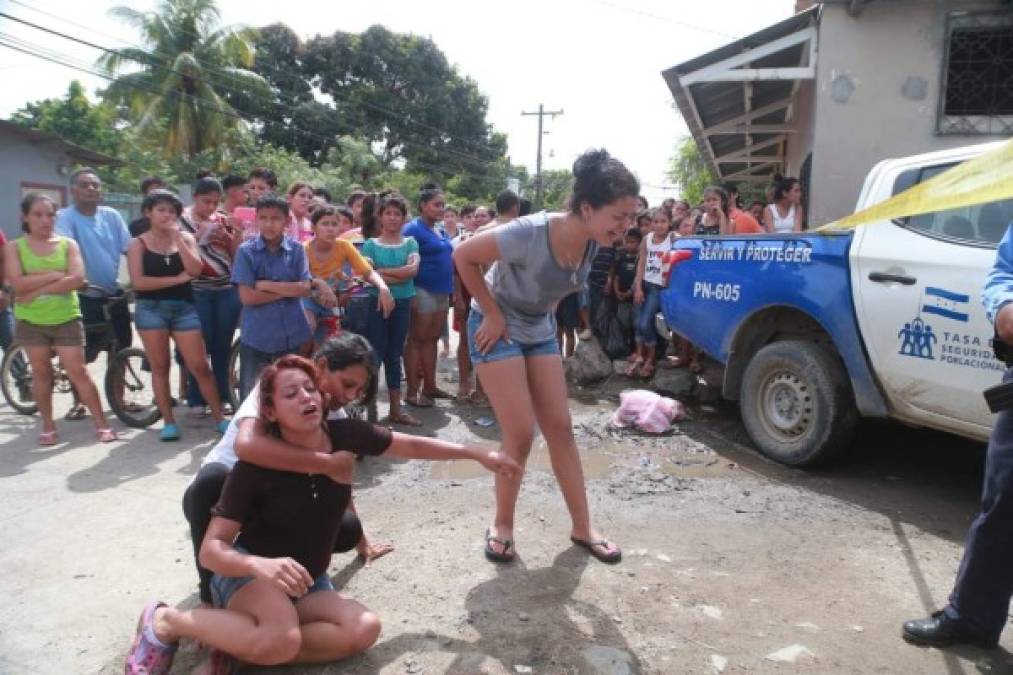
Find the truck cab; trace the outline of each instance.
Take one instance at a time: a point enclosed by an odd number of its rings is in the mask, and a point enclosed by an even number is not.
[[[991,353],[993,330],[982,307],[981,294],[999,242],[1013,219],[1013,199],[861,225],[852,231],[684,238],[674,245],[683,251],[662,294],[659,326],[680,334],[725,366],[722,393],[726,399],[738,401],[744,426],[759,450],[777,461],[798,467],[826,462],[847,449],[858,417],[887,417],[984,441],[993,425],[981,392],[1000,381],[1004,367]],[[882,161],[869,171],[855,211],[873,206],[961,163],[1001,146],[999,142]]]
[[[945,430],[972,438],[987,439],[993,420],[981,392],[1000,381],[1004,366],[993,357],[990,342],[993,332],[980,300],[987,273],[994,264],[995,249],[1013,218],[1013,200],[975,205],[858,227],[849,253],[854,306],[860,332],[893,418],[912,424]],[[882,161],[872,169],[859,196],[858,209],[884,200],[999,145],[994,143]]]

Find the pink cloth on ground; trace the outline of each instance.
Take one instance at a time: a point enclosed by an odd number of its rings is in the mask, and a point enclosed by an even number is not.
[[[667,431],[673,422],[684,417],[685,411],[683,403],[647,390],[628,390],[620,394],[621,403],[611,420],[611,426],[622,428],[632,426],[645,433],[661,433]]]

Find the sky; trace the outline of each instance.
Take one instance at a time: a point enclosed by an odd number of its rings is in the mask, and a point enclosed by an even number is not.
[[[478,0],[443,0],[431,3],[403,0],[323,3],[316,0],[218,0],[224,23],[260,26],[283,21],[303,38],[340,31],[358,32],[379,22],[392,30],[430,36],[462,74],[472,78],[489,101],[488,122],[507,135],[511,162],[526,165],[534,174],[537,140],[537,119],[520,113],[537,110],[540,103],[548,110],[564,110],[562,115],[544,122],[543,167],[568,168],[579,153],[591,147],[605,147],[637,173],[652,204],[676,194],[665,174],[675,146],[688,132],[660,72],[790,16],[795,0],[521,0],[495,4]],[[107,13],[123,0],[0,0],[0,11],[112,48],[138,43],[140,37]],[[0,117],[6,117],[29,101],[63,95],[71,79],[80,79],[92,95],[105,81],[0,46]],[[0,18],[0,31],[90,65],[98,57],[98,51]],[[141,11],[155,7],[155,0],[133,0],[129,5]]]

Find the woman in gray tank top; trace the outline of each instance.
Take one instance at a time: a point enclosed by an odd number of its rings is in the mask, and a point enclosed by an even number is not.
[[[599,246],[610,246],[630,225],[637,210],[638,181],[626,167],[603,150],[585,152],[573,165],[575,183],[567,212],[533,214],[475,235],[459,245],[453,256],[462,282],[474,297],[468,324],[468,337],[472,360],[502,429],[502,450],[523,466],[531,450],[536,422],[545,438],[556,478],[572,518],[571,540],[604,562],[614,563],[622,559],[619,547],[608,541],[591,526],[581,461],[572,430],[563,366],[555,336],[554,310],[559,300],[583,286]],[[511,562],[515,556],[513,533],[516,502],[523,476],[495,477],[496,515],[486,534],[485,556],[493,562]]]

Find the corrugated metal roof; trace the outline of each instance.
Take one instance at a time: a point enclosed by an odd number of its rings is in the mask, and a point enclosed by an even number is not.
[[[679,78],[805,29],[817,21],[819,10],[817,6],[707,53],[672,67],[662,73],[689,128],[701,150],[702,154],[719,176],[726,176],[749,167],[744,161],[716,163],[715,159],[747,148],[746,133],[735,133],[705,136],[704,130],[747,113],[747,91],[750,111],[792,96],[796,83],[791,80],[772,80],[700,82],[684,88]],[[804,42],[749,62],[748,67],[765,69],[797,67],[806,63],[808,48]],[[752,124],[786,124],[788,109],[780,109],[754,120]],[[776,145],[749,154],[753,158],[777,158],[781,151]],[[776,138],[775,134],[751,133],[752,146]],[[777,169],[773,167],[756,170],[756,176],[772,175]]]
[[[90,150],[64,140],[57,135],[35,129],[28,128],[12,122],[0,120],[0,131],[9,133],[27,138],[34,143],[42,143],[55,144],[70,157],[82,163],[110,166],[121,166],[125,164],[123,160],[98,152]]]

